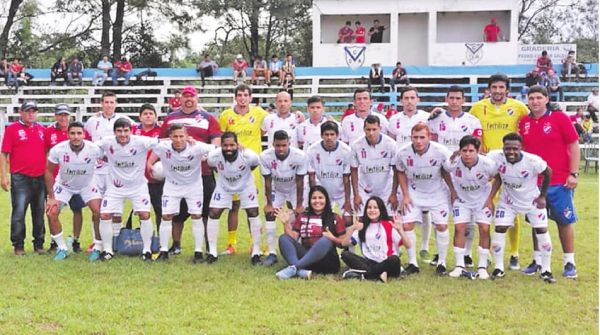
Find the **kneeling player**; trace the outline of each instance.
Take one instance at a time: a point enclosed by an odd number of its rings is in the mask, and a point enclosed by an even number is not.
[[[515,217],[519,214],[525,214],[528,221],[535,231],[541,254],[541,273],[540,278],[549,283],[554,283],[555,280],[551,272],[551,262],[552,244],[550,236],[547,230],[547,224],[546,195],[552,173],[546,162],[538,156],[521,151],[522,147],[522,137],[516,133],[509,133],[503,137],[503,149],[491,151],[487,156],[493,160],[498,166],[498,172],[490,196],[487,201],[489,205],[502,184],[502,189],[495,213],[495,232],[492,239],[492,248],[495,265],[495,269],[492,274],[492,279],[505,277],[503,258],[504,254],[506,230],[513,225]],[[537,186],[538,174],[543,176],[541,191]]]

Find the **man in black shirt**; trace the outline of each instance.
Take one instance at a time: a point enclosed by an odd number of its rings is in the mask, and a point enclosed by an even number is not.
[[[370,41],[370,43],[382,43],[382,41],[383,31],[388,28],[387,27],[379,25],[379,20],[375,19],[377,20],[374,20],[374,26],[370,28],[368,35],[371,36]]]

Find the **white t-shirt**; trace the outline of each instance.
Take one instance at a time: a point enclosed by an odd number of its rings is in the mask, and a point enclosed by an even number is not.
[[[465,165],[460,157],[456,157],[454,161],[447,159],[443,165],[444,169],[450,173],[452,177],[454,187],[458,195],[462,202],[468,205],[473,204],[478,204],[485,201],[489,196],[491,189],[491,184],[490,179],[497,174],[497,167],[496,163],[486,156],[478,155],[478,159],[474,166],[469,169]]]
[[[393,139],[386,135],[380,134],[380,140],[373,146],[368,143],[366,136],[361,137],[352,143],[351,148],[352,155],[351,168],[358,168],[358,184],[359,188],[374,195],[389,195],[391,191],[393,182],[393,171],[392,167],[395,161],[396,144]]]
[[[281,193],[290,194],[296,191],[296,176],[304,176],[307,172],[308,161],[305,153],[301,149],[290,147],[287,157],[282,161],[277,158],[274,148],[267,149],[260,154],[260,166],[261,174],[265,176],[269,175],[272,177],[273,187],[274,190]]]
[[[336,146],[332,151],[327,151],[323,146],[323,141],[312,144],[307,153],[309,164],[308,169],[308,173],[314,173],[317,181],[321,185],[326,189],[331,199],[339,199],[344,197],[345,193],[343,179],[344,174],[350,176],[351,149],[348,145],[338,140]]]
[[[212,150],[217,147],[198,141],[193,145],[187,144],[183,150],[178,152],[173,147],[171,140],[166,140],[157,145],[154,151],[159,157],[163,165],[165,180],[164,192],[170,194],[174,191],[179,193],[184,192],[189,192],[194,193],[202,191],[203,185],[201,177],[201,163],[202,157],[206,155]],[[183,190],[181,186],[185,187]]]
[[[446,147],[438,143],[430,141],[427,149],[421,156],[414,151],[412,143],[404,143],[397,151],[397,166],[398,171],[405,172],[407,177],[409,196],[414,199],[418,198],[422,200],[426,200],[437,199],[443,197],[447,198],[448,190],[441,174],[442,165],[452,154]]]
[[[108,118],[102,114],[99,116],[91,116],[86,122],[84,128],[88,133],[93,142],[97,142],[106,137],[114,136],[114,124],[116,120],[120,118],[124,118],[130,121],[132,128],[136,123],[128,116],[115,113],[111,116],[113,117]],[[107,163],[99,159],[96,163],[97,173],[102,174],[108,174]]]
[[[75,153],[70,146],[70,141],[64,141],[59,143],[50,150],[48,157],[48,161],[54,164],[58,164],[59,171],[55,179],[55,183],[73,190],[80,190],[88,186],[92,180],[96,162],[104,157],[104,153],[101,148],[96,145],[92,142],[85,140],[84,139],[80,153]]]
[[[207,162],[209,166],[216,168],[218,173],[217,184],[224,190],[231,193],[236,193],[241,192],[249,185],[254,185],[254,177],[252,173],[252,168],[259,165],[259,156],[253,151],[247,148],[242,151],[238,150],[237,158],[232,162],[227,161],[224,157],[222,152],[222,148],[215,148],[208,155]]]
[[[393,115],[389,120],[389,124],[388,129],[389,133],[395,136],[397,144],[402,144],[411,141],[411,132],[413,126],[419,123],[427,123],[430,114],[422,110],[418,110],[410,117],[403,112],[398,113]]]
[[[275,132],[279,130],[285,130],[289,137],[290,146],[298,148],[298,138],[297,129],[299,125],[296,115],[290,112],[287,117],[283,118],[277,113],[273,113],[266,116],[263,120],[261,126],[261,130],[266,132],[268,139],[268,148],[273,147],[273,137]]]
[[[307,152],[308,148],[313,144],[317,142],[321,141],[321,125],[329,120],[322,118],[316,125],[310,122],[310,119],[305,120],[304,122],[300,124],[297,130],[298,136],[298,142],[303,144],[303,148],[304,152]]]
[[[346,116],[342,122],[340,140],[350,145],[357,139],[365,135],[364,130],[364,121],[366,117],[364,118],[359,117],[356,113]],[[380,120],[381,130],[379,131],[383,134],[387,134],[388,130],[388,122],[386,118],[382,114],[376,113],[370,113],[370,115],[376,115]]]
[[[365,232],[365,242],[360,244],[362,255],[366,258],[379,263],[391,256],[399,254],[399,246],[402,241],[401,237],[397,230],[392,227],[389,221],[385,223],[377,222],[370,223]]]
[[[438,138],[437,142],[446,146],[449,150],[454,151],[459,150],[459,143],[462,138],[467,135],[473,135],[478,137],[482,137],[482,130],[481,121],[471,114],[462,112],[462,114],[455,118],[451,117],[448,112],[444,112],[434,119],[429,121],[429,124],[432,134],[437,134]]]

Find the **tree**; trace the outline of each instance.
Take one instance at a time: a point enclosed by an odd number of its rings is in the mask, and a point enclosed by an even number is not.
[[[23,2],[23,0],[11,0],[5,25],[4,26],[0,35],[0,54],[1,58],[6,57],[6,47],[8,46],[9,36],[10,32],[15,21],[16,16],[20,6]]]

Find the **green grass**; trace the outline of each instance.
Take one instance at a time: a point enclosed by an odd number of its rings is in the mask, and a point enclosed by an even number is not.
[[[553,268],[559,283],[550,286],[539,279],[508,271],[506,278],[496,281],[469,281],[465,279],[436,278],[433,267],[423,264],[421,274],[400,280],[391,280],[389,284],[340,280],[341,274],[326,276],[317,275],[309,282],[294,279],[283,282],[277,280],[273,274],[284,265],[280,262],[275,268],[251,267],[248,254],[249,236],[246,228],[239,230],[239,255],[221,258],[213,266],[191,264],[192,238],[189,224],[184,233],[184,254],[161,264],[144,264],[139,259],[120,257],[108,263],[88,263],[86,254],[73,255],[62,263],[53,262],[50,256],[31,255],[31,244],[25,245],[29,255],[25,257],[13,257],[9,239],[10,198],[6,192],[0,193],[0,209],[5,223],[0,228],[0,334],[365,334],[456,334],[460,332],[471,334],[541,334],[548,333],[579,334],[598,334],[598,175],[583,175],[575,198],[580,221],[576,227],[576,257],[579,276],[577,280],[562,279],[562,254],[555,224],[549,226],[554,245]],[[523,224],[521,251],[522,265],[531,260],[530,227]],[[85,247],[90,243],[90,226],[85,222],[82,237]],[[220,248],[224,247],[227,226],[222,222]],[[63,213],[63,222],[68,222],[70,212]],[[453,264],[453,257],[450,251],[449,264]]]

